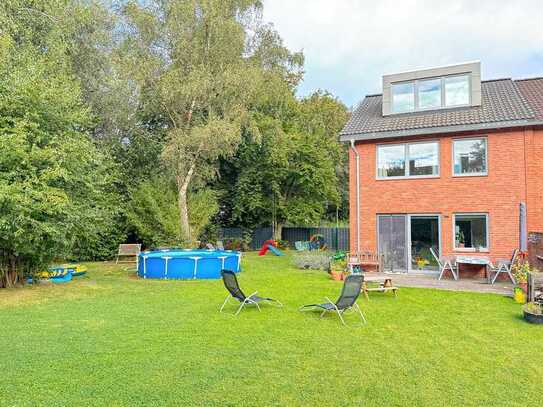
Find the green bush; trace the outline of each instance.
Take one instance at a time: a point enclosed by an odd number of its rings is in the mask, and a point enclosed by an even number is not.
[[[128,225],[143,242],[146,247],[173,247],[178,246],[185,247],[190,246],[192,242],[186,242],[181,238],[179,209],[177,203],[177,193],[174,185],[166,179],[160,177],[141,183],[129,191],[129,202],[126,214]],[[190,223],[192,235],[199,237],[203,233],[206,226],[218,210],[216,193],[211,190],[205,189],[197,192],[191,192],[188,199]]]
[[[330,254],[326,252],[318,251],[304,251],[306,252],[297,253],[294,257],[293,262],[296,267],[302,269],[312,269],[330,271]]]
[[[91,124],[87,109],[82,105],[79,85],[69,73],[64,41],[54,42],[55,36],[51,35],[51,42],[39,47],[20,38],[13,38],[5,31],[0,37],[0,287],[12,286],[26,276],[45,269],[53,259],[67,257],[76,253],[89,253],[103,237],[116,235],[111,227],[116,213],[115,206],[119,200],[114,191],[116,179],[115,170],[108,164],[108,160],[95,146],[84,130]]]

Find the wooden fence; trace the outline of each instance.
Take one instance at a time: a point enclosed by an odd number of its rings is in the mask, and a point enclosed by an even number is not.
[[[528,259],[531,266],[536,267],[539,271],[543,272],[543,233],[539,233],[531,232],[528,237]]]

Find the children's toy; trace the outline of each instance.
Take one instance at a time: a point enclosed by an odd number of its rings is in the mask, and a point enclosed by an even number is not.
[[[54,266],[49,268],[48,272],[50,277],[61,276],[70,273],[74,276],[80,276],[86,274],[87,268],[78,264],[63,264],[65,265]]]
[[[277,256],[281,256],[284,254],[278,249],[277,248],[277,243],[273,240],[270,239],[265,241],[260,250],[258,255],[260,256],[264,256],[268,251],[269,250],[270,251]]]
[[[72,277],[84,275],[87,271],[87,267],[76,264],[66,264],[64,265],[52,266],[46,271],[42,272],[38,274],[39,279],[48,280],[54,283],[64,283],[72,280]],[[28,280],[29,284],[33,282],[32,276]]]
[[[332,260],[337,261],[345,260],[346,258],[346,253],[342,251],[338,251],[332,256]]]
[[[310,246],[310,250],[326,250],[327,248],[326,242],[324,236],[320,234],[316,234],[312,236],[311,235],[309,244]]]

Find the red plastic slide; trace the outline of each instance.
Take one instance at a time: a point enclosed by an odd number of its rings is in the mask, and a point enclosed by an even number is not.
[[[258,254],[260,256],[264,256],[267,252],[269,249],[269,245],[271,245],[275,247],[277,247],[277,242],[276,244],[275,240],[269,239],[271,240],[266,240],[262,246]]]

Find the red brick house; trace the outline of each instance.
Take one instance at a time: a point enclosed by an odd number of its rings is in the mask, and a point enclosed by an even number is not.
[[[383,76],[383,94],[365,96],[340,134],[340,140],[350,143],[350,245],[353,252],[364,250],[378,251],[385,256],[385,269],[395,271],[436,270],[428,248],[433,248],[443,255],[487,256],[492,260],[510,257],[513,249],[519,247],[519,204],[526,203],[528,232],[543,232],[543,78],[517,80],[507,79],[481,81],[479,61],[445,67],[421,70]]]

